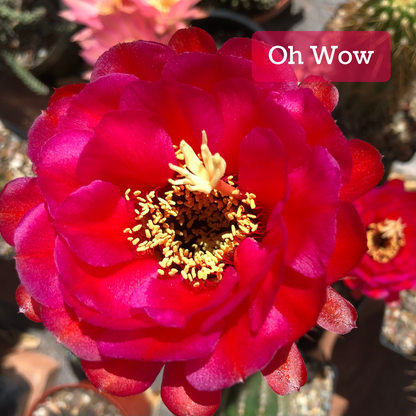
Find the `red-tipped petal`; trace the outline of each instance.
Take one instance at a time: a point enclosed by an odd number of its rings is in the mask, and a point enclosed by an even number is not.
[[[32,296],[41,304],[53,308],[58,308],[63,306],[63,302],[62,295],[59,289],[59,274],[54,261],[54,247],[56,234],[50,223],[44,204],[40,204],[27,213],[17,227],[15,235],[16,251],[16,266],[21,282]]]
[[[81,364],[84,371],[88,378],[95,387],[110,394],[123,397],[138,394],[146,390],[154,381],[164,363],[134,361],[130,360],[114,359],[100,361],[89,361],[81,360]]]
[[[76,95],[88,84],[82,83],[77,83],[79,84],[74,84],[66,85],[62,87],[58,88],[55,89],[55,91],[51,97],[48,104],[50,106],[57,101],[63,98],[67,97],[71,97]]]
[[[19,307],[19,312],[24,313],[27,318],[35,322],[41,323],[42,321],[40,316],[41,310],[40,312],[41,305],[32,298],[23,285],[19,285],[16,292],[16,300]]]
[[[58,309],[42,307],[41,314],[42,320],[46,328],[56,336],[57,341],[61,343],[77,356],[82,359],[90,361],[100,361],[101,357],[95,340],[101,331],[99,327],[94,327],[81,321],[80,323],[73,310],[68,307]]]
[[[339,97],[339,93],[336,87],[330,82],[319,76],[307,76],[299,86],[299,88],[307,88],[311,89],[313,93],[322,103],[328,110],[330,112],[332,112],[336,106],[338,102]]]
[[[352,329],[356,327],[357,314],[355,308],[331,287],[327,287],[326,301],[318,318],[317,324],[327,330],[339,334],[344,334],[349,333]]]
[[[382,178],[384,172],[384,168],[381,160],[381,156],[377,149],[368,143],[357,139],[353,139],[348,141],[353,160],[353,167],[350,181],[343,186],[340,191],[340,200],[347,201],[353,201],[362,196],[378,184]]]
[[[220,405],[221,397],[221,390],[207,392],[197,390],[188,383],[184,375],[184,363],[180,362],[170,363],[165,366],[161,392],[161,396],[163,401],[170,411],[176,415],[187,416],[208,416],[213,415]]]
[[[335,249],[329,261],[326,272],[328,285],[333,283],[345,276],[358,264],[367,250],[367,243],[365,231],[361,220],[353,204],[348,202],[341,202],[337,217],[337,229]]]
[[[203,52],[212,54],[216,53],[217,49],[216,45],[213,39],[208,33],[201,29],[196,27],[191,27],[184,29],[178,30],[172,37],[168,45],[178,54],[186,52]]]
[[[134,75],[140,79],[154,81],[160,78],[162,70],[168,61],[178,55],[168,46],[159,43],[143,41],[136,42],[124,43],[118,44],[100,56],[96,63],[93,71],[91,75],[91,82],[92,82],[103,76],[113,73],[125,73]]]
[[[301,355],[295,344],[294,344],[283,347],[278,351],[273,359],[269,364],[262,372],[262,373],[270,387],[279,395],[285,395],[298,390],[306,383],[307,377],[307,370]]]
[[[14,234],[17,226],[22,218],[28,211],[44,201],[44,198],[40,190],[37,179],[27,177],[13,180],[6,185],[1,193],[0,200],[0,232],[6,242],[14,247]]]

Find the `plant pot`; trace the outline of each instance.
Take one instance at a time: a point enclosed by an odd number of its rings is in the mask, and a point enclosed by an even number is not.
[[[400,293],[401,302],[397,305],[386,305],[380,335],[380,341],[382,345],[402,355],[407,357],[416,355],[416,291],[412,290],[407,290]]]
[[[147,416],[151,414],[151,407],[144,394],[128,397],[117,397],[100,391],[93,386],[87,381],[74,384],[56,386],[46,390],[39,400],[29,410],[26,416],[59,416],[69,415],[74,416],[98,416],[102,415],[109,416]]]

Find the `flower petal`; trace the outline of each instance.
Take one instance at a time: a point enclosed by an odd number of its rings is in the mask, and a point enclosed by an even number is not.
[[[308,278],[290,268],[286,267],[285,272],[285,278],[279,289],[276,297],[275,306],[290,324],[290,335],[288,343],[296,341],[313,327],[316,323],[319,314],[325,302],[326,296],[326,287],[325,276],[318,278]]]
[[[131,249],[131,245],[122,231],[133,224],[135,214],[132,204],[121,197],[119,189],[111,183],[99,181],[95,181],[88,186],[80,188],[64,200],[57,210],[54,225],[58,232],[65,240],[73,252],[82,260],[93,266],[107,267],[133,259],[134,255]]]
[[[6,184],[1,193],[0,198],[0,232],[5,241],[14,247],[14,233],[21,219],[28,211],[44,201],[44,198],[39,187],[37,178],[18,178]]]
[[[144,282],[158,276],[157,270],[159,265],[156,259],[142,259],[109,267],[93,267],[77,258],[66,245],[62,240],[58,238],[56,245],[55,253],[56,263],[62,278],[63,283],[73,296],[74,296],[87,306],[94,309],[110,318],[117,319],[122,319],[131,316],[130,310],[131,304],[131,294]]]
[[[214,308],[229,298],[233,289],[238,282],[238,274],[231,274],[224,279],[212,288],[208,288],[201,291],[195,289],[188,283],[183,281],[182,277],[166,279],[152,278],[145,281],[133,294],[131,298],[131,305],[135,308],[142,308],[153,319],[161,325],[171,327],[184,328],[188,322],[196,313],[200,313],[208,311]]]
[[[306,134],[307,143],[312,146],[318,145],[326,148],[339,164],[341,171],[341,178],[343,184],[348,182],[351,176],[352,164],[352,158],[348,142],[336,124],[331,115],[320,101],[309,88],[302,88],[297,90],[289,91],[281,95],[277,98],[278,102],[285,107],[304,129]]]
[[[171,82],[163,81],[153,83],[142,81],[136,81],[126,88],[120,102],[120,110],[147,110],[160,115],[166,124],[166,129],[174,144],[178,146],[183,139],[199,154],[202,138],[202,131],[206,130],[210,149],[214,154],[217,150],[219,141],[223,134],[223,120],[217,104],[213,98],[206,92],[191,86]],[[163,101],[163,106],[159,105]]]
[[[255,336],[250,329],[249,317],[247,313],[248,302],[246,301],[228,316],[226,327],[211,356],[186,362],[185,369],[186,378],[193,387],[205,391],[216,391],[242,381],[247,377],[264,367],[271,359],[277,349],[286,344],[289,336],[289,324],[276,308],[272,308],[265,322]]]
[[[87,184],[97,179],[114,183],[124,191],[129,188],[135,190],[139,189],[143,192],[150,191],[159,186],[165,185],[173,172],[169,167],[169,163],[177,164],[171,140],[163,127],[161,118],[150,112],[133,110],[107,113],[101,120],[95,131],[94,135],[85,147],[80,157],[77,170],[77,176],[80,183]]]
[[[78,95],[78,94],[87,84],[83,83],[80,83],[76,84],[71,84],[58,88],[55,89],[53,94],[50,99],[48,105],[50,106],[59,100],[64,98],[67,97],[72,97]]]
[[[102,361],[91,361],[81,360],[82,367],[87,377],[95,387],[110,394],[123,397],[141,393],[147,389],[154,381],[163,366],[163,363],[147,362],[117,359],[106,359]]]
[[[42,307],[41,312],[42,321],[46,328],[56,336],[58,342],[62,344],[78,357],[84,360],[93,361],[100,361],[101,357],[99,353],[95,339],[99,334],[101,330],[98,328],[79,321],[75,314],[69,307],[65,306],[64,308],[58,309]]]
[[[19,224],[15,232],[16,262],[16,267],[22,284],[36,301],[47,306],[57,308],[63,306],[63,300],[59,288],[59,275],[55,264],[53,255],[55,242],[55,232],[50,223],[48,215],[43,204],[39,204],[25,215]]]
[[[181,29],[174,33],[168,44],[178,55],[182,53],[189,52],[203,52],[212,54],[216,53],[217,49],[216,45],[213,39],[208,33],[201,29],[197,27],[189,27],[191,28]]]
[[[72,129],[93,131],[101,119],[106,113],[118,109],[121,95],[128,84],[138,79],[132,75],[124,74],[112,74],[101,78],[95,82],[90,83],[72,100],[67,112],[64,116],[60,118],[57,128],[57,132],[65,132]]]
[[[167,62],[176,56],[176,53],[168,46],[153,42],[139,41],[135,42],[118,44],[100,56],[96,63],[93,71],[91,75],[91,83],[99,78],[112,73],[123,73],[135,75],[138,79],[153,81],[160,79],[162,71]]]
[[[336,242],[334,251],[330,258],[326,271],[328,285],[332,284],[349,273],[360,261],[367,251],[366,234],[361,220],[357,212],[352,203],[345,202],[341,202],[337,217],[337,227]]]
[[[338,163],[329,155],[328,151],[319,146],[315,146],[309,164],[289,174],[289,198],[282,212],[288,231],[289,238],[286,256],[286,265],[309,277],[317,277],[323,275],[335,245],[336,222],[338,207],[338,198],[340,183],[340,175]]]
[[[41,150],[44,144],[54,135],[60,118],[66,114],[74,97],[70,97],[66,97],[59,100],[50,105],[47,110],[43,111],[41,115],[35,120],[28,132],[28,145],[27,154],[33,163],[35,169],[38,164]]]
[[[333,111],[337,104],[339,99],[339,93],[336,87],[330,82],[319,76],[307,76],[302,82],[299,86],[299,88],[307,88],[311,89],[313,93],[322,103],[326,107],[329,112]]]
[[[202,333],[188,329],[166,328],[162,327],[152,328],[138,329],[131,331],[104,330],[98,342],[98,346],[101,353],[106,356],[114,358],[119,358],[136,360],[141,361],[179,361],[202,357],[212,352],[222,332],[223,324],[219,323],[211,329],[209,333]]]
[[[357,139],[353,139],[348,141],[353,160],[353,168],[350,181],[342,186],[340,193],[340,200],[345,201],[354,201],[369,191],[380,182],[384,173],[384,169],[381,160],[381,156],[377,149],[365,142]]]
[[[70,194],[80,186],[77,180],[76,173],[76,168],[80,154],[93,133],[83,131],[73,130],[67,132],[59,133],[54,136],[43,146],[37,172],[39,184],[46,199],[51,216],[55,215],[58,205]]]
[[[346,334],[356,327],[357,314],[355,309],[352,304],[344,299],[340,294],[330,287],[327,287],[326,301],[319,315],[317,322],[318,325],[327,330],[339,334]]]
[[[177,415],[186,416],[210,416],[214,414],[219,407],[221,399],[221,391],[199,391],[189,384],[184,375],[184,363],[178,362],[174,363],[170,363],[165,366],[163,377],[161,393],[162,400],[171,412]]]
[[[262,373],[270,387],[279,395],[285,395],[297,391],[306,383],[307,377],[307,372],[305,364],[301,355],[295,344],[293,343],[282,348],[277,352],[273,359],[263,371],[262,369]]]
[[[287,190],[287,171],[286,156],[280,140],[271,130],[258,127],[255,127],[242,141],[240,145],[239,160],[239,186],[242,191],[254,193],[259,204],[265,207],[266,211],[270,211],[276,203],[285,197]]]
[[[41,311],[41,305],[32,298],[23,285],[19,285],[16,292],[16,301],[19,307],[19,312],[24,313],[26,317],[35,322],[40,323],[42,322],[40,315]]]

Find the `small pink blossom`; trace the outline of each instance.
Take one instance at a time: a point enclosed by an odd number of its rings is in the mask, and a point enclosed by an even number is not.
[[[414,288],[416,284],[416,193],[405,191],[402,180],[392,180],[387,182],[382,186],[374,189],[356,201],[354,203],[367,230],[368,251],[358,265],[345,280],[346,285],[358,292],[376,299],[383,299],[387,302],[399,301],[399,291]]]

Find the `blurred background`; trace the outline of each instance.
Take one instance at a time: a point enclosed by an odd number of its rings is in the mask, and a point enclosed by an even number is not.
[[[218,47],[232,37],[250,37],[258,30],[387,30],[392,38],[392,77],[387,83],[337,83],[341,98],[333,116],[348,139],[357,137],[374,145],[384,157],[386,176],[404,178],[410,188],[416,179],[416,158],[412,158],[416,150],[416,0],[254,0],[91,0],[0,0],[0,189],[13,178],[32,175],[31,163],[26,154],[28,128],[47,105],[54,88],[74,83],[87,82],[92,66],[100,54],[117,43],[142,39],[167,43],[176,30],[190,25],[200,27],[212,35]],[[300,392],[277,398],[260,376],[254,375],[244,384],[225,391],[218,415],[367,416],[416,415],[416,303],[413,291],[404,292],[400,306],[385,306],[383,301],[362,297],[357,300],[341,281],[335,288],[358,308],[358,328],[343,337],[315,328],[298,342],[308,368],[308,381]],[[160,400],[160,378],[146,393],[126,399],[115,398],[95,391],[86,381],[78,360],[39,324],[34,323],[18,312],[15,295],[19,282],[15,269],[12,248],[0,239],[0,416],[95,415],[171,415]]]

